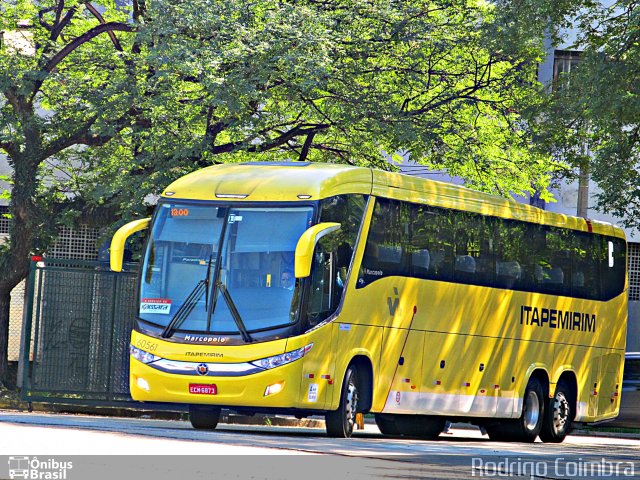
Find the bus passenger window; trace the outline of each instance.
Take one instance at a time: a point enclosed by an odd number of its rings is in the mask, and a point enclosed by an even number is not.
[[[454,271],[455,269],[455,275],[456,281],[464,283],[472,283],[475,277],[476,269],[476,261],[472,256],[468,255],[458,255],[456,257]]]
[[[382,199],[377,199],[361,266],[359,274],[357,287],[361,288],[381,278],[389,276],[409,276],[409,270],[406,259],[409,248],[409,238],[408,227],[403,220],[406,215],[408,207],[397,201]]]

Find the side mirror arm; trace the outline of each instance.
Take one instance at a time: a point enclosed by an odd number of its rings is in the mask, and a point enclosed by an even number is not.
[[[341,227],[341,223],[326,222],[315,225],[306,230],[297,242],[295,253],[295,278],[304,278],[310,275],[313,253],[316,244],[323,236],[337,230]]]
[[[131,236],[134,233],[148,228],[151,218],[146,218],[128,223],[117,230],[112,239],[110,247],[110,267],[112,271],[121,272],[122,268],[124,253],[124,248],[127,238]]]

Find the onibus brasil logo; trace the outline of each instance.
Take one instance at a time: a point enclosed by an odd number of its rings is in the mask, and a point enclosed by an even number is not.
[[[9,479],[56,480],[67,480],[67,471],[73,468],[72,461],[59,461],[52,458],[38,459],[38,457],[18,456],[10,456],[8,461],[9,467]]]

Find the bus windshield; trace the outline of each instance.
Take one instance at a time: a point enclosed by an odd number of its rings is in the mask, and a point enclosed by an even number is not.
[[[155,217],[142,266],[139,313],[140,319],[163,328],[166,336],[176,331],[223,334],[237,334],[243,330],[254,331],[286,326],[296,321],[297,305],[292,304],[295,298],[294,253],[299,236],[311,225],[314,207],[237,207],[182,203],[165,203],[160,205]]]

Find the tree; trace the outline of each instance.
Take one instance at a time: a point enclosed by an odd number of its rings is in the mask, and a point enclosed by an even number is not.
[[[529,134],[519,112],[536,96],[531,49],[527,44],[506,46],[495,33],[496,9],[483,2],[466,1],[262,0],[135,1],[129,11],[107,1],[102,15],[90,4],[76,0],[14,1],[3,4],[2,30],[15,30],[18,19],[30,19],[35,50],[28,53],[4,43],[0,58],[0,148],[6,152],[13,168],[11,203],[11,239],[0,251],[0,380],[5,379],[9,291],[26,275],[29,254],[46,250],[58,226],[82,213],[91,218],[96,211],[118,212],[122,218],[140,212],[145,196],[159,192],[170,180],[197,168],[220,162],[283,159],[338,162],[393,168],[384,157],[402,152],[426,166],[464,177],[472,187],[504,194],[544,191],[554,164],[529,148]]]
[[[529,148],[529,137],[517,113],[534,93],[535,79],[529,51],[519,57],[494,41],[492,33],[494,10],[482,2],[413,0],[400,2],[341,1],[263,1],[258,3],[210,1],[171,2],[159,0],[149,4],[144,39],[153,47],[148,58],[148,85],[154,92],[146,106],[150,128],[122,139],[131,148],[134,144],[141,162],[147,164],[145,157],[162,157],[163,165],[205,165],[215,162],[283,158],[352,163],[390,168],[382,153],[406,152],[423,165],[463,177],[474,187],[507,195],[512,191],[521,193],[544,188],[550,166],[547,155],[533,155]]]
[[[132,105],[129,85],[132,75],[125,51],[115,32],[132,32],[125,14],[116,10],[114,2],[107,2],[107,9],[101,14],[89,4],[77,1],[42,1],[37,4],[27,1],[17,0],[3,3],[1,8],[0,29],[6,32],[0,55],[0,148],[6,153],[13,172],[8,179],[13,188],[10,193],[10,238],[0,249],[0,381],[6,384],[10,291],[27,275],[30,254],[43,251],[55,236],[58,227],[81,213],[85,205],[82,198],[74,195],[64,178],[57,178],[50,162],[54,158],[58,158],[61,173],[68,149],[80,146],[93,147],[105,144],[130,120]],[[30,27],[23,30],[17,29],[19,24]]]
[[[640,87],[638,80],[640,73],[640,6],[635,2],[624,0],[607,7],[593,8],[582,20],[582,41],[586,46],[580,67],[571,79],[571,85],[565,102],[556,102],[552,105],[558,112],[559,118],[563,118],[567,130],[580,123],[586,127],[582,130],[593,156],[590,160],[591,175],[603,191],[597,195],[597,209],[620,218],[626,227],[640,228]],[[562,137],[559,145],[566,146],[570,149],[573,144]]]
[[[586,0],[571,0],[560,2],[545,0],[526,0],[516,2],[509,0],[501,3],[500,8],[504,15],[520,19],[519,26],[524,23],[519,15],[526,11],[536,13],[527,18],[525,36],[541,42],[545,34],[553,34],[557,41],[559,28],[572,27],[577,34],[575,44],[570,49],[582,51],[580,64],[569,74],[564,74],[547,97],[528,112],[535,133],[536,143],[541,152],[552,152],[573,168],[564,172],[566,177],[575,178],[578,170],[587,171],[602,190],[596,197],[598,210],[615,215],[628,227],[640,228],[640,90],[637,79],[640,73],[640,6],[634,1],[598,2]]]

